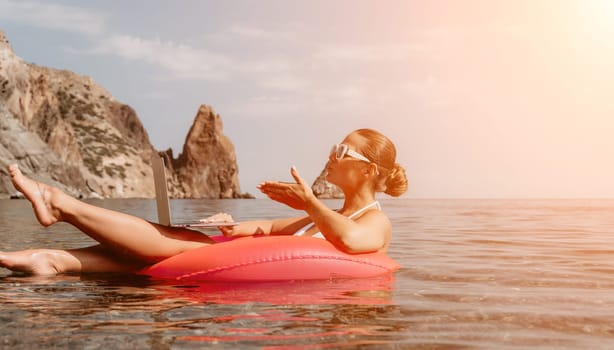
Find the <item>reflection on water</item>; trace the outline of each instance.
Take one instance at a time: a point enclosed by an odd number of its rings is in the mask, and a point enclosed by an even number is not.
[[[358,337],[356,344],[385,343],[381,337],[384,326],[373,324],[376,316],[386,312],[378,305],[390,303],[391,278],[365,279],[354,285],[348,281],[312,281],[280,283],[223,283],[188,285],[174,285],[166,281],[153,281],[143,276],[104,274],[78,276],[34,277],[3,277],[0,286],[0,301],[3,307],[2,319],[6,325],[2,331],[3,340],[12,340],[14,345],[33,348],[43,340],[46,345],[83,348],[98,342],[110,347],[128,345],[135,348],[147,347],[164,348],[175,346],[182,348],[188,346],[201,347],[203,342],[228,343],[229,349],[239,345],[268,345],[291,349],[298,339],[304,346],[310,344],[336,343],[346,336]]]
[[[319,349],[323,348],[404,349],[614,349],[614,200],[383,200],[383,206],[392,219],[395,233],[389,254],[403,266],[394,276],[357,280],[297,281],[278,283],[175,283],[131,275],[69,275],[50,277],[18,277],[0,269],[0,322],[0,348],[37,348],[41,346],[64,348],[210,348]],[[28,204],[23,201],[0,201],[0,251],[41,246],[71,248],[92,244],[90,240],[68,225],[55,225],[45,230],[34,221]],[[239,220],[297,214],[279,205],[265,200],[233,200],[229,201],[174,201],[172,205],[177,220],[189,220],[220,211],[232,212]],[[120,201],[96,201],[98,205],[130,212],[148,219],[155,219],[152,200],[124,200]]]
[[[363,304],[389,304],[391,300],[391,292],[394,279],[390,276],[382,276],[373,278],[304,281],[262,282],[214,282],[189,285],[176,285],[164,286],[164,281],[159,281],[155,288],[164,292],[162,298],[181,298],[195,302],[203,303],[242,304],[252,302],[259,302],[273,304]]]

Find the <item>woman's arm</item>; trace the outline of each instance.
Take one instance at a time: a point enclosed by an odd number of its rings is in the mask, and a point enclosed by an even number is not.
[[[285,204],[295,209],[304,210],[318,227],[327,240],[334,244],[337,248],[349,253],[357,253],[386,250],[391,234],[391,225],[385,214],[379,211],[369,211],[355,221],[330,209],[317,199],[310,188],[299,175],[294,166],[291,171],[296,183],[268,182],[263,183],[259,188],[270,198]]]
[[[257,220],[240,222],[234,226],[220,226],[219,229],[226,237],[235,237],[257,235],[291,235],[310,221],[308,217],[302,216],[303,217],[288,218],[269,220]],[[209,223],[214,222],[233,222],[233,218],[229,214],[223,213],[218,213],[206,219],[201,220],[201,222]]]
[[[348,253],[361,253],[386,250],[391,236],[391,225],[389,220],[383,212],[375,210],[368,211],[355,221],[328,208],[320,201],[316,199],[307,202],[305,210],[317,225],[323,235],[338,248]]]

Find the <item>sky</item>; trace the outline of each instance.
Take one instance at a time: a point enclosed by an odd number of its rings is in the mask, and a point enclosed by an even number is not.
[[[330,148],[354,129],[366,127],[381,131],[397,145],[397,160],[406,170],[410,185],[406,198],[614,198],[614,64],[614,0],[363,1],[359,0],[313,1],[157,1],[0,1],[0,30],[4,31],[17,55],[29,62],[86,75],[108,90],[116,99],[133,107],[149,134],[152,144],[161,151],[171,147],[178,155],[200,104],[211,105],[224,121],[224,132],[235,145],[242,191],[258,195],[257,184],[265,180],[291,180],[289,169],[293,164],[310,184],[324,168]]]

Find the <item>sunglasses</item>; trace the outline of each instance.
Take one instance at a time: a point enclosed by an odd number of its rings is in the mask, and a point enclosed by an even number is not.
[[[357,152],[350,149],[348,145],[344,144],[335,144],[331,150],[330,154],[335,156],[336,160],[340,160],[344,158],[346,155],[359,160],[371,163],[372,161],[367,158],[361,154]]]

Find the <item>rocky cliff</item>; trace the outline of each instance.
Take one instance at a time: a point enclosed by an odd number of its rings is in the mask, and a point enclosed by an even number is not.
[[[151,144],[147,133],[134,110],[129,106],[115,100],[111,94],[88,77],[81,76],[69,71],[46,68],[25,62],[14,53],[4,33],[0,30],[0,196],[14,195],[15,191],[7,177],[6,164],[18,163],[24,172],[46,182],[57,184],[75,196],[120,198],[129,197],[154,197],[154,192],[150,159],[156,151]],[[223,135],[220,116],[200,117],[200,111],[187,138],[183,153],[175,160],[170,152],[169,162],[174,173],[169,174],[175,184],[171,192],[178,198],[231,198],[240,196],[235,155],[231,142]]]

